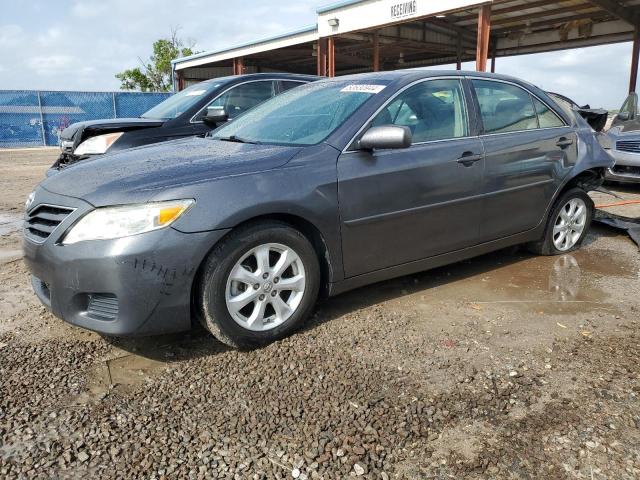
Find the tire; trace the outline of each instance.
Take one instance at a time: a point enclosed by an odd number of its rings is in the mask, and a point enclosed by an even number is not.
[[[584,190],[575,188],[564,192],[556,202],[548,218],[543,238],[539,241],[528,245],[529,250],[535,254],[548,256],[561,255],[578,250],[581,246],[588,232],[595,210],[594,203]],[[571,210],[576,205],[585,209],[583,215]]]
[[[320,265],[314,248],[304,235],[285,223],[274,221],[264,221],[239,228],[224,239],[214,248],[205,261],[196,294],[197,309],[201,323],[220,341],[234,348],[250,349],[264,345],[289,335],[300,328],[309,317],[317,300],[320,282]],[[283,272],[277,272],[277,267],[281,268],[289,261],[293,262]],[[248,299],[252,300],[242,308],[238,308]]]

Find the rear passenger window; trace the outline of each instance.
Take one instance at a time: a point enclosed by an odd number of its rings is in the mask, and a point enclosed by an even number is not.
[[[373,119],[371,126],[394,125],[410,127],[413,135],[413,143],[450,139],[467,136],[468,132],[467,117],[462,87],[458,80],[432,80],[426,81],[409,88],[398,96]]]
[[[505,83],[481,80],[472,80],[480,108],[485,133],[501,133],[528,130],[538,128],[538,122],[530,94],[521,88]]]
[[[564,122],[548,107],[538,99],[534,98],[534,105],[538,116],[539,124],[540,128],[551,128],[564,126]]]

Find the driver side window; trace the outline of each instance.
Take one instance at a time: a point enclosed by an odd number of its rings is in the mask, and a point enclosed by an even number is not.
[[[457,80],[429,80],[413,86],[404,91],[389,104],[373,119],[371,126],[393,125],[410,127],[413,135],[413,143],[418,143],[464,137],[468,135],[468,125],[464,97],[461,83]]]
[[[274,82],[270,80],[268,81],[258,81],[241,84],[232,88],[215,99],[205,107],[195,120],[200,121],[206,114],[206,108],[212,106],[219,107],[223,107],[228,115],[229,121],[233,119],[248,110],[269,99],[275,95]]]

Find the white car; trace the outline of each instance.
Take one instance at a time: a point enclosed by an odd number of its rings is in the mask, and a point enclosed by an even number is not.
[[[617,116],[613,120],[612,125],[607,134],[610,149],[609,150],[616,162],[615,166],[609,169],[606,176],[608,180],[620,182],[625,182],[640,183],[640,113],[638,109],[638,94],[632,93],[626,100]]]

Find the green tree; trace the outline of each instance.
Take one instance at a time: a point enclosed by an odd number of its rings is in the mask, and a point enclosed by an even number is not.
[[[126,70],[115,75],[120,81],[122,90],[138,90],[144,92],[152,91],[163,92],[169,92],[172,88],[172,72],[171,61],[177,58],[191,55],[196,52],[193,50],[195,43],[190,41],[188,47],[178,36],[178,28],[171,31],[170,38],[159,39],[153,43],[153,53],[147,62],[140,59],[141,66]]]

